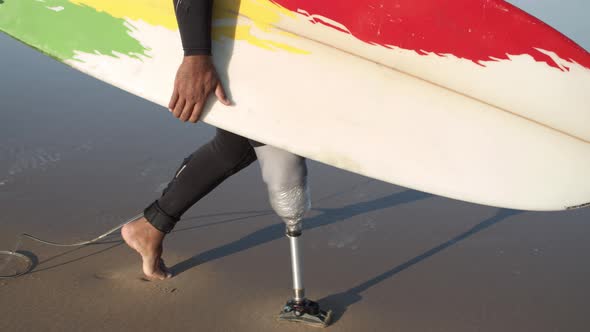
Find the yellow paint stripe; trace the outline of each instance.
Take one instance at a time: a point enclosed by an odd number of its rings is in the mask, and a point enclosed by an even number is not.
[[[177,30],[177,24],[174,14],[173,5],[171,0],[70,0],[73,4],[85,5],[107,13],[114,17],[121,18],[127,18],[133,20],[142,20],[152,25],[156,25],[163,26],[172,30]]]
[[[230,26],[213,26],[213,38],[217,40],[222,37],[233,38],[246,41],[253,45],[270,50],[282,50],[293,53],[305,54],[309,53],[294,46],[271,39],[273,34],[297,38],[295,35],[285,33],[278,30],[271,30],[272,25],[278,22],[284,17],[295,17],[296,14],[284,8],[277,6],[266,0],[215,0],[216,8],[213,19],[234,18],[238,13],[252,19],[255,27],[265,32],[269,39],[259,37],[254,34],[250,25]],[[178,30],[174,12],[172,0],[69,0],[74,4],[90,6],[99,11],[103,11],[117,18],[127,18],[133,20],[142,20],[152,25],[162,26],[172,30]]]

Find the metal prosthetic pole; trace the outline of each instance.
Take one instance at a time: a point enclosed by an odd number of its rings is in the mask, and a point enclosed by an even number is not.
[[[305,300],[305,292],[303,282],[303,270],[302,272],[303,264],[301,254],[299,248],[299,237],[301,236],[301,232],[289,232],[287,229],[287,236],[289,240],[290,244],[292,271],[293,279],[294,301],[300,303]]]

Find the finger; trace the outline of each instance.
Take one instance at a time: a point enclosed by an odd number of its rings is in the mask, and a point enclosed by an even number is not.
[[[177,87],[175,86],[170,100],[168,106],[169,109],[172,113],[173,108],[174,109],[179,98],[179,93]]]
[[[188,120],[190,117],[193,111],[193,108],[195,104],[192,102],[187,102],[184,107],[179,119],[184,122]]]
[[[204,105],[202,102],[199,102],[194,105],[191,117],[190,117],[189,121],[193,123],[196,123],[200,118]]]
[[[219,81],[218,83],[215,90],[215,94],[220,102],[227,106],[229,106],[231,105],[231,101],[227,98],[225,91],[221,83]]]
[[[184,98],[180,97],[174,108],[173,113],[174,117],[179,118],[182,113],[186,101]]]

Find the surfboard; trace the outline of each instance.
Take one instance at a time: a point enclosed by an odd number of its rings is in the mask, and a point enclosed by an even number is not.
[[[226,107],[211,99],[203,120],[207,123],[333,166],[406,187],[456,199],[493,206],[527,210],[562,210],[590,205],[590,54],[565,36],[529,14],[501,0],[215,0],[213,30],[215,64],[235,106]],[[165,107],[171,94],[175,73],[183,55],[171,0],[1,0],[0,5],[0,30],[79,70]]]

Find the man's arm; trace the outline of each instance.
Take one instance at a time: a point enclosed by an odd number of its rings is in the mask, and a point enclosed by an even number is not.
[[[176,117],[183,121],[197,122],[209,95],[214,91],[219,101],[226,105],[231,105],[230,101],[226,97],[224,91],[211,60],[211,30],[212,0],[173,0],[176,15],[184,51],[183,61],[178,70],[175,81],[173,94],[169,103],[169,109]]]

